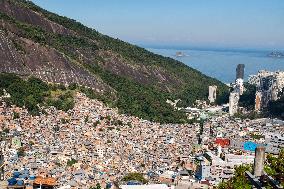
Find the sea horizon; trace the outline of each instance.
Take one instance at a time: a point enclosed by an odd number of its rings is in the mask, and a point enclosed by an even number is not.
[[[158,45],[154,46],[152,45],[145,47],[142,47],[154,53],[164,56],[168,57],[173,58],[201,72],[206,75],[217,79],[227,84],[231,83],[235,81],[235,69],[238,64],[245,64],[245,75],[244,80],[247,81],[250,75],[257,74],[258,70],[279,71],[284,70],[284,58],[279,58],[269,57],[268,54],[275,51],[284,53],[284,49],[274,49],[276,50],[265,48],[245,48],[205,47],[188,47],[162,46]],[[175,56],[177,52],[183,52],[186,56],[179,57]]]
[[[163,49],[182,50],[193,50],[206,51],[210,51],[233,52],[271,52],[275,51],[284,53],[284,47],[274,47],[276,48],[268,47],[240,47],[228,46],[230,47],[222,46],[197,46],[177,45],[164,45],[156,44],[158,45],[150,44],[143,44],[137,43],[136,45],[146,49]]]

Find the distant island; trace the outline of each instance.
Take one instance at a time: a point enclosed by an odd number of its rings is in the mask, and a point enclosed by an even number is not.
[[[179,57],[183,57],[188,56],[186,54],[180,51],[176,52],[176,55],[174,56]]]
[[[205,76],[200,72],[187,66],[183,63],[170,58],[154,54],[142,48],[102,34],[71,19],[54,14],[39,7],[30,1],[16,0],[0,0],[0,42],[1,46],[0,57],[0,73],[11,73],[19,75],[30,75],[49,83],[59,83],[63,85],[75,84],[93,89],[94,95],[104,99],[106,103],[114,103],[116,107],[126,114],[130,114],[146,120],[165,123],[185,122],[187,115],[181,111],[175,111],[173,107],[166,103],[166,99],[181,99],[183,103],[189,105],[200,99],[206,99],[208,95],[202,91],[207,91],[209,86],[217,85],[221,95],[227,91],[227,86],[216,79]],[[36,109],[38,102],[30,97],[22,97],[17,103]],[[56,102],[56,106],[68,107],[71,103]],[[10,81],[10,79],[2,79],[1,81]],[[37,48],[30,48],[31,44]],[[94,61],[94,65],[88,64]]]
[[[284,58],[284,53],[276,51],[272,52],[268,54],[269,57],[278,58]]]

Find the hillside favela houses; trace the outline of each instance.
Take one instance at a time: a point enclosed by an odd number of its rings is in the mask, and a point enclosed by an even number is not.
[[[218,106],[214,105],[217,87],[213,86],[208,88],[209,94],[208,100],[212,105],[207,105],[203,108],[196,108],[186,109],[189,114],[193,114],[199,121],[189,124],[161,124],[140,119],[136,117],[120,114],[117,109],[109,108],[98,100],[93,100],[78,91],[75,96],[75,107],[65,112],[52,107],[44,109],[46,113],[36,116],[31,116],[27,110],[13,105],[9,106],[4,99],[11,97],[5,90],[1,98],[0,119],[2,137],[1,146],[1,188],[8,188],[89,188],[99,186],[103,188],[134,188],[140,186],[139,188],[211,188],[231,179],[237,166],[254,164],[256,147],[264,146],[266,154],[278,155],[284,146],[284,120],[266,118],[252,119],[242,119],[232,116],[231,104]],[[259,73],[268,73],[273,77],[272,81],[273,91],[278,91],[277,84],[282,85],[281,72],[272,73],[263,71]],[[233,93],[239,96],[246,90],[238,77],[230,95],[230,102]],[[125,180],[129,174],[139,174],[144,179],[135,176],[129,180]],[[256,98],[259,92],[262,92],[263,88],[257,87]],[[260,80],[267,77],[259,74]],[[239,109],[237,100],[235,108]]]

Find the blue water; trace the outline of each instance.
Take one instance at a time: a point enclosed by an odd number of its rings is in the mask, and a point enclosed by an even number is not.
[[[235,72],[237,64],[245,64],[245,80],[247,80],[249,75],[255,74],[260,70],[264,70],[275,71],[280,70],[284,71],[284,58],[274,58],[266,56],[272,51],[256,51],[234,50],[198,50],[192,49],[188,50],[170,49],[160,49],[148,48],[148,50],[161,55],[173,58],[180,61],[189,66],[198,70],[207,75],[215,78],[225,83],[229,83],[234,82],[235,78]],[[178,51],[182,52],[188,56],[182,57],[176,57],[175,55]]]

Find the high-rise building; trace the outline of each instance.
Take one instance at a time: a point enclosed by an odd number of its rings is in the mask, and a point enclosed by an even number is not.
[[[238,92],[241,96],[242,95],[245,89],[244,88],[243,79],[239,78],[240,79],[236,79],[235,83],[235,87],[234,91]]]
[[[255,109],[256,111],[260,111],[261,109],[262,95],[262,93],[258,91],[256,92],[255,103]]]
[[[240,96],[241,95],[237,92],[232,92],[230,93],[229,102],[229,114],[232,116],[238,112],[238,104]]]
[[[208,98],[210,103],[214,103],[216,99],[217,93],[217,86],[209,86],[209,93]]]
[[[250,84],[256,85],[257,90],[255,102],[256,102],[255,106],[255,110],[259,111],[260,110],[266,107],[270,101],[273,101],[278,100],[283,92],[284,86],[284,73],[283,71],[271,72],[263,70],[259,71],[257,75],[250,76],[249,81]]]
[[[237,68],[236,69],[236,78],[235,83],[231,86],[233,87],[233,91],[230,93],[229,102],[229,114],[232,116],[238,112],[238,108],[239,108],[238,104],[240,97],[243,93],[245,89],[244,88],[243,82],[244,74],[244,64],[238,64]]]
[[[243,64],[238,64],[238,65],[236,69],[236,80],[239,79],[244,79],[244,71],[245,65]]]

